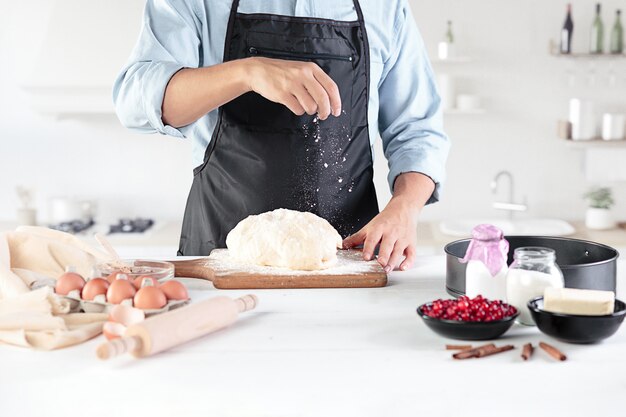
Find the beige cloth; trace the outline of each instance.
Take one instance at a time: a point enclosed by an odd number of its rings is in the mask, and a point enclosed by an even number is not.
[[[70,234],[39,227],[20,227],[16,231],[0,234],[0,342],[21,346],[49,350],[68,346],[82,342],[99,334],[106,319],[106,314],[69,313],[70,307],[68,300],[58,296],[48,287],[43,287],[31,292],[30,287],[35,282],[47,279],[55,279],[65,271],[66,266],[72,265],[80,275],[89,276],[94,265],[110,258],[106,254],[94,248]]]
[[[107,314],[95,313],[77,313],[59,316],[44,316],[37,318],[38,322],[54,319],[49,328],[37,330],[27,330],[23,328],[11,330],[0,330],[0,342],[18,346],[49,350],[66,347],[80,343],[90,339],[98,335],[102,332],[102,327],[107,318]]]

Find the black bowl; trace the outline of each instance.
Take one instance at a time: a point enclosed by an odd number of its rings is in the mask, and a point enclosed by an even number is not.
[[[577,239],[561,237],[527,236],[505,236],[510,245],[508,257],[508,265],[512,263],[514,250],[519,247],[532,246],[547,247],[556,251],[556,261],[563,273],[565,287],[570,288],[592,289],[616,292],[616,266],[619,253],[614,248],[598,243]],[[456,297],[465,294],[465,281],[466,265],[458,260],[464,256],[471,239],[463,239],[447,244],[444,249],[447,255],[446,274],[446,289],[448,293]]]
[[[444,337],[463,340],[485,340],[496,339],[510,329],[519,314],[519,310],[515,315],[499,320],[487,322],[468,322],[435,318],[425,315],[421,308],[432,303],[426,303],[417,307],[417,313],[428,327],[436,333]]]
[[[624,302],[616,299],[614,313],[610,315],[596,316],[575,315],[550,312],[543,310],[543,297],[536,297],[529,301],[527,305],[530,312],[539,330],[548,335],[565,342],[582,344],[587,343],[594,343],[611,336],[617,331],[626,316],[626,306]]]

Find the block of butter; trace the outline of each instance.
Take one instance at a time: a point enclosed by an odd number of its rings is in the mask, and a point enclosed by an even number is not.
[[[568,288],[553,288],[549,287],[544,289],[544,310],[556,313],[570,314],[575,315],[608,315],[614,312],[615,293],[611,291],[592,290]]]

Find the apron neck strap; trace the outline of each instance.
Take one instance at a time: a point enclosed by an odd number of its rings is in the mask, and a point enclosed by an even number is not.
[[[364,19],[362,11],[358,0],[354,0],[353,2],[357,15],[358,20],[361,25],[364,25]]]
[[[362,24],[364,23],[364,19],[362,11],[358,0],[353,0],[354,7],[357,14],[358,21]],[[231,21],[235,16],[237,12],[240,0],[233,0],[231,7],[231,13],[230,11],[231,17],[230,15]]]
[[[239,4],[239,0],[233,0],[231,7],[230,18],[232,20],[233,20],[237,12]]]

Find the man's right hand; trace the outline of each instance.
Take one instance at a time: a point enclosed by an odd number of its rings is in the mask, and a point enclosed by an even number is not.
[[[317,65],[310,62],[271,59],[260,57],[251,57],[226,62],[208,67],[182,69],[173,75],[166,87],[162,107],[162,119],[164,123],[177,128],[192,123],[209,112],[249,91],[254,91],[271,101],[283,104],[297,115],[317,113],[323,121],[332,114],[338,117],[341,113],[341,100],[337,84]]]
[[[255,57],[245,59],[248,77],[249,89],[274,102],[283,104],[297,115],[307,114],[312,115],[317,113],[320,119],[326,120],[331,114],[338,117],[341,113],[341,101],[338,86],[316,63]]]

